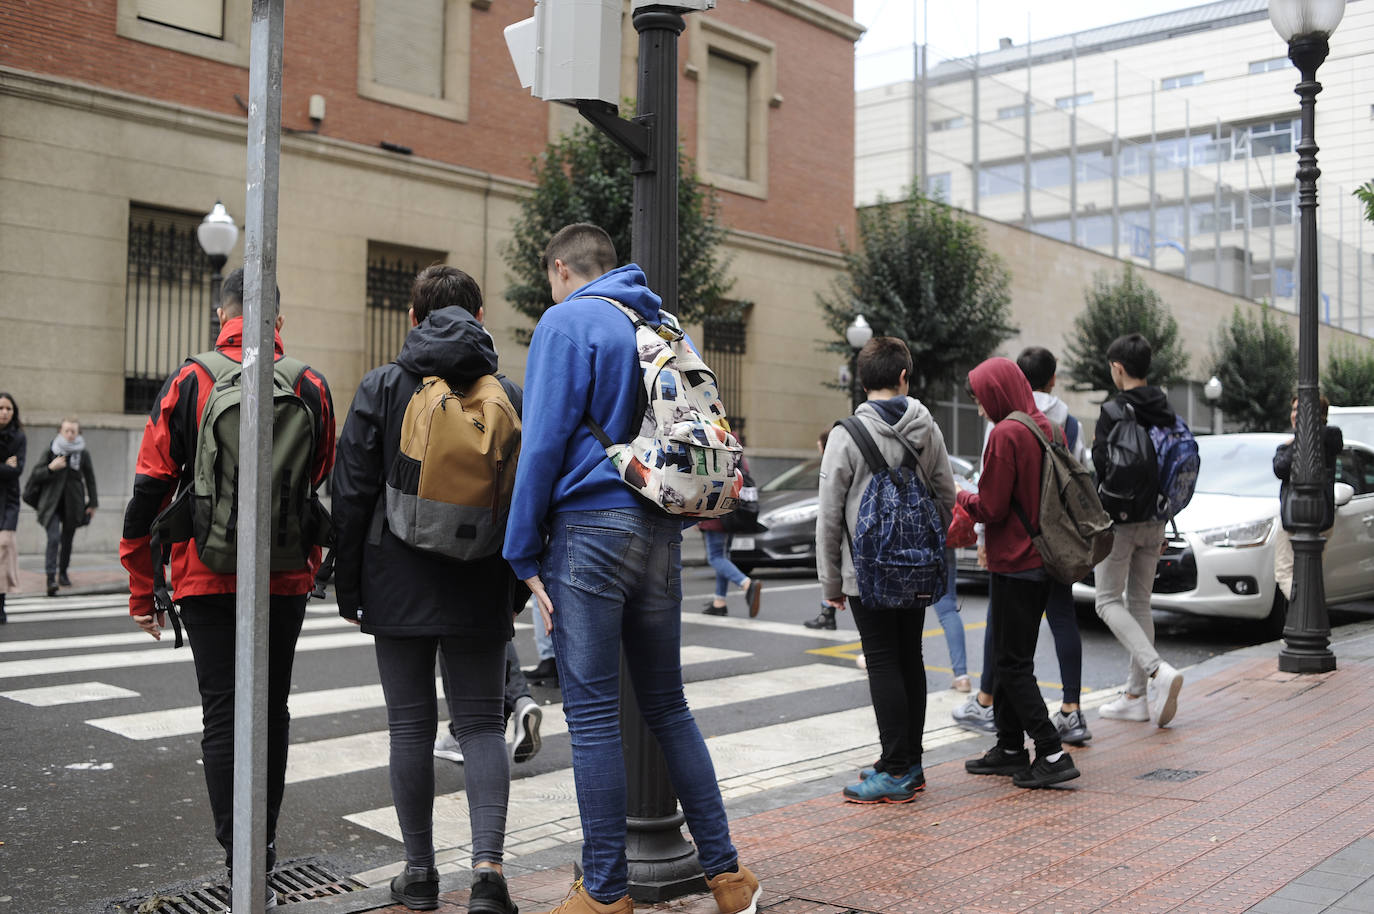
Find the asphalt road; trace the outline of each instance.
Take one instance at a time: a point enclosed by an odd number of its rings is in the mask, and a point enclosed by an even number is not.
[[[10,624],[0,628],[0,789],[5,797],[0,843],[0,914],[131,911],[129,900],[223,877],[222,854],[213,837],[200,764],[198,697],[188,649],[176,650],[138,634],[117,597],[10,600]],[[293,687],[292,768],[277,840],[282,860],[319,855],[345,873],[360,873],[402,860],[401,845],[384,825],[391,800],[385,763],[385,711],[378,697],[370,640],[337,618],[328,604],[313,608],[298,650]],[[697,613],[713,588],[708,569],[688,568],[684,580],[685,673],[704,735],[722,744],[765,727],[776,727],[785,752],[793,731],[846,712],[869,728],[867,685],[854,666],[858,636],[810,633],[799,625],[817,612],[820,594],[811,573],[764,572],[763,612],[755,623],[744,618],[743,599],[732,594],[730,618],[704,620]],[[1158,615],[1158,638],[1163,654],[1180,668],[1253,641],[1239,624]],[[1126,655],[1089,610],[1081,614],[1085,691],[1110,687],[1125,678]],[[566,734],[551,733],[537,757],[512,769],[514,779],[534,785],[566,776],[571,756]],[[970,669],[981,670],[986,596],[973,587],[961,590]],[[944,636],[931,611],[924,640],[929,691],[944,692],[950,684],[949,660]],[[1057,697],[1060,677],[1049,632],[1043,628],[1036,668],[1047,698]],[[436,783],[440,794],[463,789],[462,766],[436,760]],[[534,662],[531,632],[519,630],[516,644],[529,666]],[[534,689],[541,703],[559,701],[556,689]],[[1336,611],[1333,623],[1350,622],[1364,614]],[[746,771],[748,760],[733,759],[727,766]],[[819,673],[830,678],[824,688],[814,687]]]

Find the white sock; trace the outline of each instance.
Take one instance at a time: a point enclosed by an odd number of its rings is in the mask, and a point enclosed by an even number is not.
[[[1064,754],[1062,750],[1060,751],[1045,757],[1047,761],[1053,763],[1058,761]]]

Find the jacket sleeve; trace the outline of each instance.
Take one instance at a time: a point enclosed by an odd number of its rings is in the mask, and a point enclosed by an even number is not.
[[[312,466],[312,485],[318,486],[329,476],[335,460],[336,444],[336,423],[331,391],[324,377],[313,369],[306,369],[297,384],[297,392],[316,416],[320,424],[317,449]]]
[[[1092,468],[1098,480],[1102,480],[1106,474],[1108,459],[1108,448],[1107,443],[1110,432],[1115,423],[1106,405],[1111,402],[1110,398],[1102,407],[1096,424],[1091,452]]]
[[[816,529],[818,578],[824,599],[837,599],[843,595],[843,562],[845,510],[849,490],[854,478],[856,454],[847,430],[835,427],[828,438],[820,470],[819,506]]]
[[[1011,511],[1011,503],[1016,476],[1016,466],[1004,437],[1012,433],[1010,429],[1005,429],[990,436],[984,456],[984,467],[978,481],[978,489],[976,493],[960,490],[957,494],[957,501],[968,513],[973,520],[985,524],[995,524],[1001,522]]]
[[[1290,478],[1293,452],[1295,443],[1291,441],[1278,446],[1275,452],[1272,463],[1273,473],[1279,480],[1287,482]]]
[[[26,435],[20,430],[15,437],[15,455],[17,459],[17,466],[12,466],[0,459],[0,481],[19,480],[25,468],[27,457],[27,444]]]
[[[98,501],[95,476],[89,450],[83,456],[81,471],[85,484],[86,494],[86,509],[97,509]]]
[[[377,372],[364,377],[349,408],[333,466],[332,517],[334,527],[335,585],[340,616],[355,621],[361,605],[361,582],[364,549],[373,514],[384,483],[384,436],[386,425],[384,394],[379,388]]]
[[[957,492],[943,435],[938,425],[932,423],[932,432],[929,443],[922,455],[928,479],[932,488],[932,494],[940,505],[944,524],[947,530],[951,518]]]

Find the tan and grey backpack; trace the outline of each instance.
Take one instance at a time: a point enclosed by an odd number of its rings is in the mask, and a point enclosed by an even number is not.
[[[414,549],[465,562],[493,555],[502,548],[521,443],[521,422],[498,377],[488,374],[455,388],[438,376],[425,377],[410,399],[402,423],[399,452],[386,481],[385,498],[386,519],[393,535]]]

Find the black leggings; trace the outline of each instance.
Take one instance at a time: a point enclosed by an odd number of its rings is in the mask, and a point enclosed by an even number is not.
[[[1062,682],[1064,704],[1078,704],[1081,696],[1082,643],[1075,612],[1071,586],[1051,579],[1049,594],[1045,607],[1045,617],[1053,636]],[[994,634],[990,613],[985,631],[983,667],[980,682],[980,691],[992,696],[996,686],[996,672],[993,652]]]
[[[226,866],[232,865],[235,660],[235,594],[185,597],[179,601],[181,616],[188,632],[203,709],[202,749],[204,773],[215,826],[215,836],[226,852]],[[267,766],[266,778],[267,865],[270,870],[275,861],[274,838],[284,791],[290,717],[287,703],[296,644],[305,614],[306,596],[274,596],[270,598],[268,637]]]
[[[464,757],[464,779],[469,808],[473,866],[480,862],[501,863],[509,792],[509,769],[502,701],[506,658],[505,642],[476,643],[456,636],[400,638],[376,636],[375,651],[386,702],[390,736],[390,782],[409,866],[434,866],[433,823],[434,780],[433,747],[439,722],[434,674],[436,653],[442,650],[447,674],[446,689],[452,727]]]
[[[922,737],[926,713],[927,687],[922,650],[922,641],[925,616],[924,609],[868,609],[855,596],[847,596],[848,602],[861,636],[871,697],[878,725],[882,755],[875,768],[898,777],[922,765]]]

